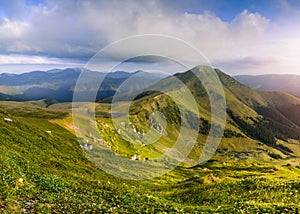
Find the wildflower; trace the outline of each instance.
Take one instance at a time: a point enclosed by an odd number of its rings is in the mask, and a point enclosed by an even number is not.
[[[16,182],[16,185],[19,187],[23,187],[25,184],[25,180],[23,178],[19,178]]]

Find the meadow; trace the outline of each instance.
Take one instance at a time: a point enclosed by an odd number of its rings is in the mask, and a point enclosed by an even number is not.
[[[0,152],[1,165],[0,182],[0,213],[18,213],[22,212],[35,213],[299,213],[300,205],[299,201],[300,177],[300,167],[285,160],[263,159],[265,154],[261,154],[261,158],[241,158],[247,154],[234,145],[234,141],[248,140],[243,138],[230,138],[231,145],[237,152],[233,152],[226,147],[227,143],[222,143],[218,152],[211,160],[204,164],[192,167],[182,164],[163,176],[143,181],[137,181],[118,178],[108,174],[95,166],[80,147],[75,135],[63,125],[69,122],[67,110],[63,115],[62,105],[46,109],[40,106],[30,103],[33,112],[41,112],[30,115],[25,108],[1,102],[1,118],[7,117],[11,118],[13,122],[6,122],[0,119],[0,133],[1,137]],[[46,130],[51,130],[51,134],[47,133]],[[27,111],[26,115],[21,111]]]

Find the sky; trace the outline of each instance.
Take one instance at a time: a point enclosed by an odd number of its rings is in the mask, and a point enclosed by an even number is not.
[[[63,1],[55,0],[0,0],[0,72],[19,73],[35,70],[46,70],[54,68],[83,67],[97,52],[115,42],[133,36],[151,34],[171,37],[185,42],[202,53],[212,66],[219,68],[230,75],[245,74],[259,74],[278,73],[300,74],[300,1],[296,0],[199,0],[129,1],[123,0],[117,1],[67,0]],[[165,70],[176,72],[182,68],[164,60],[156,62],[149,60],[142,63],[138,60],[130,60],[122,67],[129,71],[148,69]],[[115,55],[106,61],[116,61]],[[183,54],[187,53],[178,49],[178,53]],[[129,50],[122,49],[118,52],[125,52]],[[203,62],[194,61],[195,65]]]

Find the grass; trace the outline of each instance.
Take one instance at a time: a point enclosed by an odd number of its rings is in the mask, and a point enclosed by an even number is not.
[[[48,108],[44,108],[38,103],[7,103],[1,103],[0,118],[0,213],[18,213],[22,212],[37,213],[284,213],[299,213],[300,206],[299,202],[300,172],[298,159],[294,157],[294,161],[291,165],[291,159],[276,160],[267,155],[270,151],[276,152],[269,147],[249,138],[224,138],[216,155],[209,161],[203,165],[195,167],[188,167],[188,165],[181,165],[164,175],[150,180],[136,181],[118,178],[108,174],[95,166],[80,147],[72,127],[72,119],[67,113],[70,104],[56,104]],[[156,144],[151,147],[143,147],[121,139],[112,125],[110,119],[105,116],[109,109],[106,105],[97,105],[98,125],[105,127],[101,131],[105,139],[112,147],[116,151],[127,157],[139,152],[143,156],[154,157],[161,154],[164,148],[172,146],[172,139],[178,135],[174,127],[169,128],[169,137],[165,136]],[[298,141],[280,142],[285,145],[292,144],[292,148],[298,155]],[[145,123],[140,123],[142,118],[132,116],[132,121],[142,125],[138,128],[147,128]],[[13,122],[3,122],[4,117],[12,118]],[[197,159],[199,148],[190,158]],[[26,108],[32,109],[32,113],[27,113]],[[199,136],[200,140],[205,140],[205,136]],[[51,135],[45,132],[51,130]],[[133,164],[140,161],[132,161]]]

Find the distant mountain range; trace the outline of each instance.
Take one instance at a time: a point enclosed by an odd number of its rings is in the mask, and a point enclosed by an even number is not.
[[[246,85],[249,87],[260,90],[269,91],[280,91],[287,92],[294,95],[298,97],[300,97],[300,76],[298,75],[286,74],[270,74],[268,75],[242,75],[234,76],[235,79],[241,83]]]
[[[99,78],[104,78],[101,87],[99,85],[99,90],[97,96],[97,100],[101,100],[111,96],[115,93],[123,82],[130,77],[135,78],[134,85],[129,88],[123,88],[124,92],[128,92],[130,90],[137,90],[142,87],[149,86],[166,76],[164,76],[157,74],[152,74],[141,71],[137,71],[133,73],[121,71],[119,71],[108,73],[104,73],[92,71],[82,68],[69,68],[64,70],[56,69],[45,71],[36,71],[20,74],[10,74],[6,73],[0,74],[0,100],[8,100],[21,101],[45,99],[52,99],[59,102],[68,102],[72,101],[73,95],[73,91],[79,76],[82,71],[89,72],[92,79]],[[139,75],[132,77],[138,73]]]

